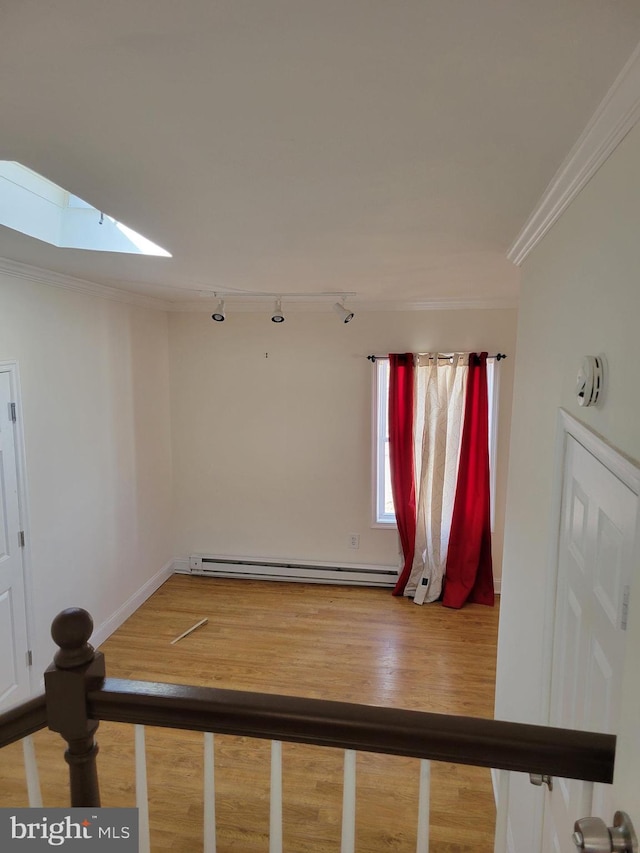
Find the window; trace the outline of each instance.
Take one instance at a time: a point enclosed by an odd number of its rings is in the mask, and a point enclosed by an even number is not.
[[[373,527],[387,527],[396,525],[391,483],[389,452],[388,398],[389,388],[389,359],[377,359],[375,363],[374,379],[373,456],[373,492],[374,504]],[[489,413],[489,456],[491,487],[491,527],[493,532],[495,516],[495,461],[497,442],[498,399],[498,374],[495,369],[495,360],[488,360],[487,365],[488,405]]]
[[[66,248],[171,257],[169,252],[51,181],[17,162],[0,160],[0,224],[60,248]]]
[[[389,387],[389,361],[385,359],[379,359],[375,361],[374,426],[374,496],[375,500],[374,515],[374,522],[376,526],[396,525],[396,521],[392,493],[389,454],[388,391]]]

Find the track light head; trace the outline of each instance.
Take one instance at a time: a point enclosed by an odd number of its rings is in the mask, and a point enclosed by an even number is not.
[[[354,312],[348,310],[343,304],[337,302],[333,305],[333,309],[339,314],[345,324],[350,322],[355,316]]]
[[[218,304],[215,311],[211,316],[213,320],[217,322],[221,322],[225,320],[226,316],[225,307],[225,303],[223,299],[221,299]]]
[[[285,318],[282,312],[281,304],[281,300],[277,299],[275,303],[274,309],[273,313],[271,317],[271,321],[278,324],[284,322]]]

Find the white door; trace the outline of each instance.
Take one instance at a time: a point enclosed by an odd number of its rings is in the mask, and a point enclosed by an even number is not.
[[[619,725],[629,597],[634,564],[638,509],[638,496],[573,437],[567,435],[560,528],[550,718],[551,725],[599,732],[616,733]],[[591,786],[580,781],[555,779],[553,792],[546,796],[543,851],[574,851],[571,835],[575,819],[592,814],[611,821],[613,817],[612,787],[604,785]]]
[[[18,493],[18,470],[16,453],[15,426],[11,416],[11,376],[9,372],[0,372],[0,708],[5,708],[29,697],[30,689],[27,656],[28,645],[23,560],[23,551],[19,537],[21,529]]]

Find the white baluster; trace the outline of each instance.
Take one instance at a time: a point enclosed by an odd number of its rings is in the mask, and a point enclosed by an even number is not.
[[[592,816],[593,806],[594,783],[584,781],[579,783],[581,785],[579,814],[583,816]]]
[[[510,771],[502,770],[498,770],[498,792],[494,849],[494,853],[506,853],[507,845],[507,836],[509,797]]]
[[[342,824],[341,853],[355,853],[355,817],[356,795],[356,752],[352,750],[344,750],[343,808],[342,813]]]
[[[581,782],[582,788],[580,792],[580,806],[579,811],[581,815],[589,815],[593,814],[593,782]]]
[[[204,733],[204,853],[216,853],[216,829],[215,796],[214,751],[214,733]]]
[[[269,853],[282,853],[283,847],[282,802],[282,744],[278,741],[271,741],[271,771],[270,794],[270,830]]]
[[[428,853],[429,847],[430,798],[430,761],[423,759],[420,762],[420,776],[418,806],[418,821],[416,853]]]
[[[145,738],[145,726],[135,724],[135,763],[136,785],[136,805],[139,811],[139,853],[150,853],[150,842],[148,796]]]
[[[39,775],[33,740],[31,736],[26,736],[22,741],[25,770],[28,794],[29,806],[33,808],[41,808],[43,804],[40,787]]]

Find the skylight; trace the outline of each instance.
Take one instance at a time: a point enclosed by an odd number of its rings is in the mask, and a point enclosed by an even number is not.
[[[170,253],[130,228],[104,213],[35,172],[15,161],[0,161],[0,224],[58,247],[167,257],[171,257]]]

